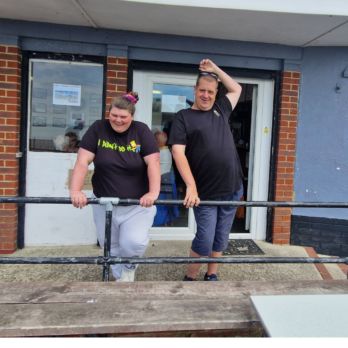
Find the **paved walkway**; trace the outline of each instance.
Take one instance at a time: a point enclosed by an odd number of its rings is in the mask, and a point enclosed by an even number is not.
[[[309,264],[224,264],[219,267],[219,280],[226,281],[272,280],[279,281],[296,280],[347,279],[346,270],[335,264],[317,265]],[[100,281],[102,277],[102,267],[94,265],[0,265],[0,282],[10,282],[18,281],[22,282],[43,281]],[[67,246],[63,247],[28,247],[6,256],[13,257],[24,257],[37,256],[45,257],[76,256],[96,256],[101,255],[101,250],[96,246]],[[185,273],[186,265],[163,265],[139,265],[136,276],[136,281],[176,281],[182,279]],[[151,241],[145,256],[187,256],[191,241]],[[261,256],[276,257],[312,257],[316,255],[313,249],[295,246],[283,246],[258,241],[257,244],[265,254]],[[199,278],[202,279],[205,271],[203,266]]]

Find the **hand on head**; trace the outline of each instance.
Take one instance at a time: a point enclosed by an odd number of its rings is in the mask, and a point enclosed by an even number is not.
[[[199,70],[202,71],[208,72],[217,73],[217,66],[214,62],[209,59],[202,59],[199,65]]]

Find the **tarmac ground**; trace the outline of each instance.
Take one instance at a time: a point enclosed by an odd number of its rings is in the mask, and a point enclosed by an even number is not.
[[[346,269],[336,264],[305,264],[220,264],[218,273],[220,281],[237,281],[252,280],[273,281],[302,280],[341,279],[347,279]],[[102,281],[102,267],[98,265],[42,265],[2,264],[0,268],[0,282],[22,282],[45,281]],[[93,246],[66,246],[54,247],[50,246],[28,247],[17,251],[10,255],[1,255],[11,257],[64,257],[97,256],[102,255],[101,249],[95,245]],[[155,265],[139,265],[136,274],[136,281],[175,281],[182,280],[185,274],[186,264],[157,264]],[[151,240],[144,256],[149,257],[164,256],[162,257],[188,257],[191,241],[157,241]],[[264,254],[255,256],[262,257],[309,257],[308,248],[297,246],[271,244],[263,241],[254,241]],[[205,272],[205,266],[202,265],[198,280],[202,280]],[[244,255],[250,257],[253,255]]]

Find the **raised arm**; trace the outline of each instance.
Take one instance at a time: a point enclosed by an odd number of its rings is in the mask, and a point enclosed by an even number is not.
[[[82,190],[85,178],[87,174],[89,164],[94,160],[95,154],[82,148],[80,148],[77,155],[77,159],[74,167],[70,183],[70,195],[72,203],[75,207],[79,208],[83,208],[87,203],[87,198],[85,194]]]
[[[189,165],[187,158],[185,154],[185,150],[186,146],[176,144],[172,146],[172,154],[176,164],[178,170],[182,178],[186,185],[186,193],[185,198],[183,203],[187,208],[189,207],[198,206],[200,202],[198,195],[196,184]]]
[[[239,99],[242,89],[242,87],[230,76],[226,73],[213,62],[209,59],[203,59],[200,63],[199,68],[201,71],[205,71],[215,73],[218,77],[223,85],[225,86],[227,90],[227,94],[226,95],[230,101],[233,109],[236,105]]]

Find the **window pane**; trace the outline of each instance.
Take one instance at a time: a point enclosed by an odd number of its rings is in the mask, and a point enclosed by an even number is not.
[[[153,85],[152,120],[152,129],[155,135],[160,148],[161,166],[161,188],[160,199],[184,199],[185,193],[185,186],[176,168],[169,149],[167,145],[167,140],[169,136],[172,121],[176,112],[182,109],[192,106],[194,95],[194,89],[190,86],[163,84],[158,84]],[[154,222],[154,226],[188,227],[188,210],[181,205],[179,206],[157,206],[157,214]]]
[[[31,61],[31,68],[32,74],[31,87],[30,114],[30,125],[29,148],[32,151],[76,152],[79,140],[91,124],[96,120],[101,118],[102,114],[103,72],[103,65],[50,61]]]

